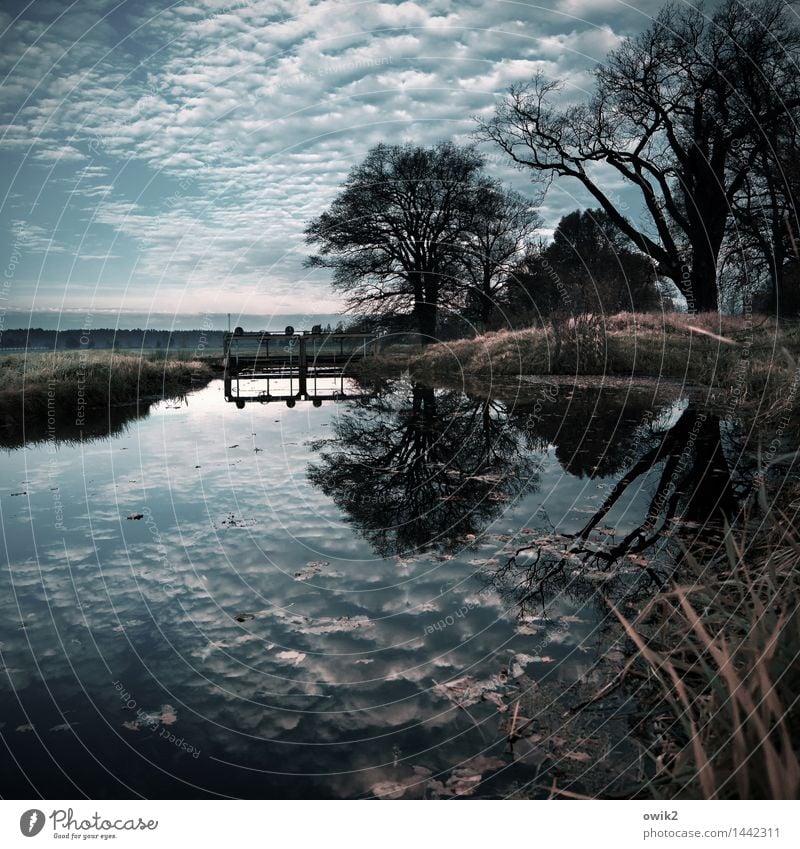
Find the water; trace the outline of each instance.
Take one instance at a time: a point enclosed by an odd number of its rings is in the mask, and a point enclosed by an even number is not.
[[[573,719],[566,711],[589,697],[617,671],[624,647],[604,600],[613,597],[631,606],[671,569],[672,529],[704,526],[715,510],[732,509],[749,473],[733,429],[677,390],[531,385],[451,392],[397,379],[373,388],[366,397],[315,406],[225,404],[219,380],[181,403],[162,403],[112,422],[112,436],[79,440],[63,421],[64,436],[4,450],[0,500],[4,567],[0,587],[0,732],[10,755],[0,775],[0,793],[7,797],[358,797],[378,795],[417,797],[540,795],[553,779],[577,792],[622,792],[644,776],[641,755],[628,736],[633,703],[623,694]]]

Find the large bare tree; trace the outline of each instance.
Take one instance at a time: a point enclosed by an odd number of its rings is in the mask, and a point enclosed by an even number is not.
[[[800,36],[782,0],[725,0],[708,16],[701,6],[669,3],[644,33],[621,44],[595,72],[596,91],[588,102],[567,106],[556,105],[562,85],[538,75],[530,84],[513,87],[492,119],[481,122],[478,137],[494,141],[521,166],[532,169],[535,177],[549,182],[554,176],[572,177],[581,182],[625,235],[658,263],[660,273],[672,279],[687,298],[690,309],[710,310],[718,308],[717,262],[734,201],[755,163],[773,154],[778,132],[800,103],[796,62]],[[645,215],[639,224],[630,220],[620,200],[604,184],[596,167],[603,162],[639,193]]]
[[[444,298],[463,301],[463,283],[454,272],[463,258],[469,229],[474,220],[483,159],[473,146],[461,147],[446,141],[430,148],[408,145],[378,145],[370,151],[363,163],[353,168],[332,206],[305,228],[307,242],[320,248],[306,263],[334,270],[333,286],[346,294],[349,308],[362,313],[410,313],[426,342],[435,339],[438,309]]]

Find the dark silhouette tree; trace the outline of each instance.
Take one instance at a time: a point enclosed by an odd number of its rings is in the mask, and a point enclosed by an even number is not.
[[[446,141],[431,148],[408,145],[379,145],[370,151],[363,163],[352,169],[342,190],[327,210],[306,227],[306,241],[320,250],[306,261],[308,266],[333,269],[333,286],[346,294],[349,308],[364,313],[411,313],[417,328],[427,342],[435,338],[438,308],[446,296],[452,302],[463,301],[463,283],[452,272],[461,262],[475,212],[483,158],[472,146],[460,147]]]
[[[488,325],[511,272],[520,262],[542,222],[531,201],[515,191],[503,187],[498,181],[486,179],[478,189],[474,214],[467,229],[466,240],[466,251],[461,259],[464,274],[471,284],[468,301],[484,328]]]
[[[779,130],[800,103],[795,59],[800,37],[782,0],[725,0],[708,16],[700,7],[671,3],[664,7],[648,30],[611,52],[595,72],[596,91],[587,103],[559,108],[551,101],[562,85],[537,75],[531,84],[513,87],[493,118],[480,124],[479,137],[494,141],[522,167],[533,169],[534,177],[549,181],[556,175],[575,178],[590,192],[613,222],[639,249],[656,260],[660,273],[675,282],[693,310],[713,310],[718,308],[717,263],[732,207],[750,172],[763,156],[771,157]],[[620,200],[603,187],[595,165],[604,162],[638,192],[647,215],[639,227],[625,215]]]
[[[550,245],[539,244],[538,250],[531,251],[508,279],[508,297],[516,309],[548,316],[563,312],[574,315],[587,314],[612,314],[622,311],[644,311],[656,308],[660,302],[654,263],[645,255],[638,251],[602,209],[572,212],[560,220]]]
[[[442,392],[420,384],[398,384],[380,397],[367,400],[335,420],[335,437],[314,444],[321,459],[308,468],[309,480],[333,499],[380,556],[411,553],[428,548],[447,550],[463,545],[466,534],[477,534],[515,495],[538,484],[538,467],[517,431],[509,426],[504,404],[486,399],[476,399],[451,391]]]

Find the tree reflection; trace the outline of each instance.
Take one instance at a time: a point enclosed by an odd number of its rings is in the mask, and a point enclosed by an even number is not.
[[[538,463],[518,429],[510,427],[504,403],[436,389],[420,384],[400,383],[382,397],[365,400],[343,413],[334,425],[335,437],[314,443],[321,460],[309,467],[308,478],[338,505],[381,557],[432,547],[445,551],[454,549],[500,514],[508,501],[538,484]]]
[[[621,591],[630,598],[640,597],[662,587],[688,549],[698,544],[715,547],[723,543],[726,523],[732,523],[740,510],[743,495],[751,483],[754,471],[741,461],[728,460],[734,456],[731,427],[716,414],[689,404],[671,424],[652,412],[646,414],[627,447],[622,470],[604,501],[578,531],[566,534],[551,526],[518,550],[493,574],[492,579],[517,601],[523,616],[531,606],[544,607],[549,599],[566,590],[572,598],[585,599],[596,596],[600,586],[604,596]],[[605,525],[614,514],[622,528]]]

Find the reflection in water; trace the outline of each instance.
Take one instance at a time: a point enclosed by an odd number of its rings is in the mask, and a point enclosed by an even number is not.
[[[113,406],[87,415],[77,422],[73,409],[64,414],[62,410],[51,416],[44,414],[19,417],[7,413],[0,421],[0,448],[15,449],[44,442],[55,444],[77,444],[83,441],[109,438],[123,434],[132,423],[149,415],[156,401],[140,401],[134,404],[123,406]],[[164,403],[176,405],[184,403],[185,399],[177,398]]]
[[[462,546],[469,535],[474,536],[501,513],[506,502],[536,487],[538,463],[525,449],[519,433],[510,424],[503,404],[486,399],[478,399],[450,392],[438,392],[428,385],[401,383],[381,398],[364,402],[343,413],[336,421],[334,437],[314,442],[314,449],[320,453],[320,461],[309,466],[309,480],[334,500],[380,556],[410,553],[433,546],[446,551]]]
[[[505,795],[553,780],[574,792],[624,793],[639,779],[625,716],[592,714],[567,722],[565,711],[597,692],[618,653],[603,596],[650,592],[674,571],[678,535],[695,532],[712,541],[712,528],[736,514],[740,487],[747,483],[732,426],[678,394],[604,389],[494,387],[488,397],[397,380],[374,397],[315,407],[312,402],[237,408],[225,403],[221,380],[176,405],[159,405],[104,441],[36,445],[4,453],[0,498],[7,565],[0,579],[0,735],[15,760],[0,778],[2,795],[73,797],[236,795],[253,797]]]
[[[630,418],[620,427],[613,410],[590,417],[597,422],[591,441],[597,454],[587,454],[585,441],[579,437],[580,428],[571,427],[565,414],[556,434],[553,419],[540,429],[558,442],[554,450],[566,470],[595,476],[613,469],[607,494],[577,531],[569,532],[551,524],[534,539],[515,549],[500,568],[493,570],[494,580],[513,596],[521,609],[532,603],[546,609],[547,600],[567,590],[575,599],[597,596],[600,585],[603,596],[622,589],[628,598],[642,598],[662,588],[674,574],[686,549],[723,544],[725,524],[733,524],[742,507],[744,495],[751,487],[756,467],[744,455],[736,456],[737,437],[732,426],[717,415],[690,402],[671,417],[667,408],[641,407],[635,420]],[[595,395],[595,410],[603,407],[601,396]],[[582,406],[585,410],[592,393],[584,393]]]

